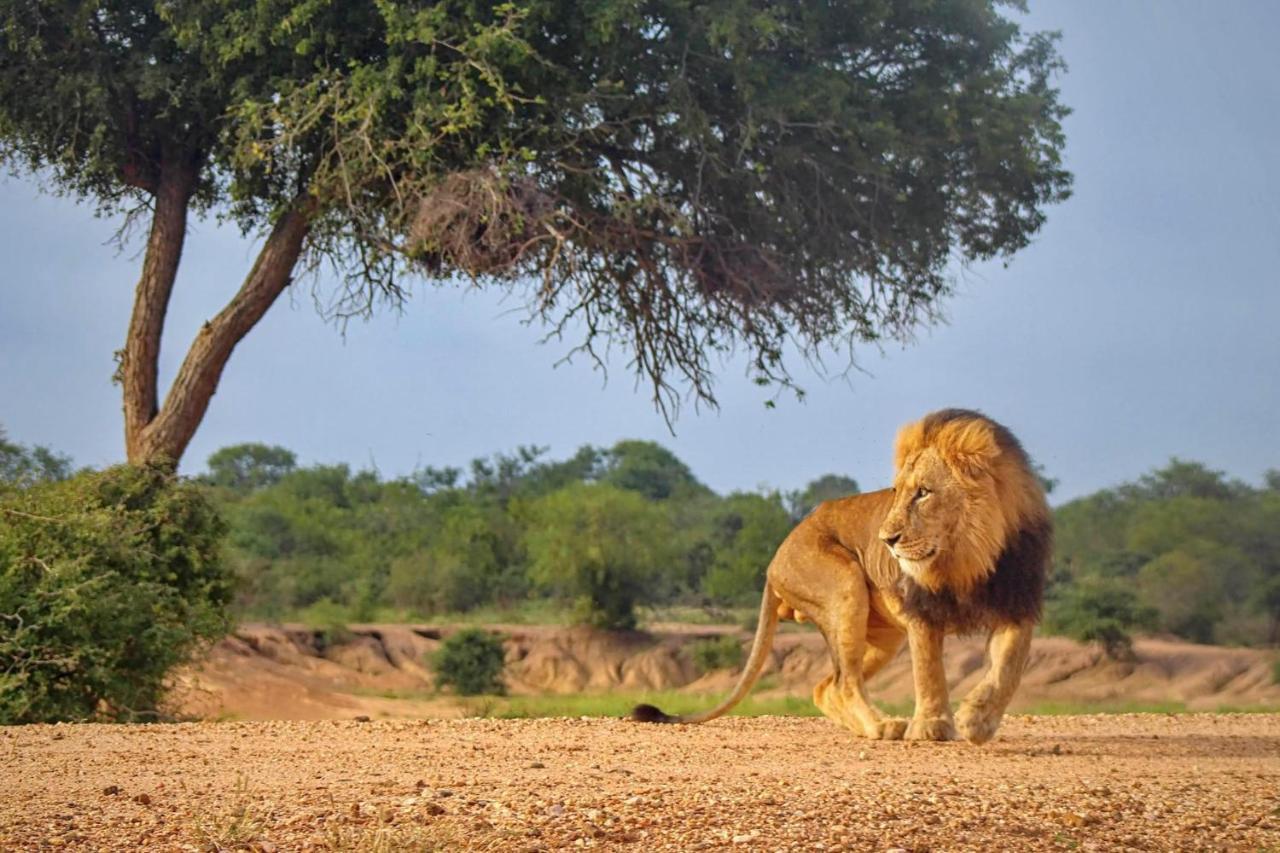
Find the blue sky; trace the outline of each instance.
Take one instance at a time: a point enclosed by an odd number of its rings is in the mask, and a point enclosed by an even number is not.
[[[772,410],[736,360],[719,369],[719,411],[684,409],[673,436],[616,356],[607,379],[584,361],[556,366],[573,342],[540,344],[541,330],[521,324],[520,303],[464,287],[423,282],[401,314],[385,313],[340,334],[316,315],[309,286],[295,287],[237,349],[182,467],[194,473],[218,446],[250,440],[287,445],[306,463],[344,461],[397,476],[424,464],[463,465],[472,457],[525,444],[549,445],[553,456],[566,456],[583,443],[608,445],[623,437],[651,438],[667,444],[716,490],[796,487],[825,472],[849,473],[868,489],[889,481],[892,433],[901,424],[935,408],[956,405],[981,409],[1007,424],[1061,484],[1055,499],[1071,498],[1137,476],[1176,455],[1199,460],[1255,483],[1267,467],[1280,467],[1280,179],[1275,140],[1280,137],[1280,63],[1272,39],[1280,29],[1280,4],[1239,0],[1217,4],[1172,0],[1033,3],[1028,28],[1061,30],[1069,72],[1059,81],[1069,106],[1067,163],[1076,175],[1075,196],[1054,209],[1035,243],[1012,260],[959,272],[958,294],[946,304],[947,324],[922,331],[913,346],[859,351],[860,372],[827,379],[796,363],[806,402],[783,395]],[[80,464],[103,465],[123,459],[122,420],[111,355],[123,342],[139,260],[105,245],[116,226],[69,200],[41,194],[32,179],[0,179],[0,243],[5,261],[0,302],[0,421],[13,439],[68,451]],[[195,223],[175,292],[162,357],[163,379],[170,378],[198,326],[231,296],[252,259],[251,243],[207,220]]]

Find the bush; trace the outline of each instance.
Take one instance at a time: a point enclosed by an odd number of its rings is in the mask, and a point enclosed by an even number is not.
[[[224,526],[199,489],[158,469],[123,467],[82,474],[68,480],[0,491],[0,723],[101,719],[128,721],[156,716],[169,670],[186,661],[198,644],[221,636],[229,626],[225,611],[233,589],[218,552]]]
[[[691,656],[698,671],[703,674],[718,669],[735,669],[741,666],[744,655],[742,647],[738,640],[731,636],[725,635],[720,637],[698,640],[691,645]]]
[[[525,539],[530,561],[530,577],[537,586],[555,596],[574,601],[575,620],[602,629],[633,629],[636,625],[635,605],[645,600],[661,573],[672,561],[669,520],[660,505],[648,501],[636,493],[604,484],[574,485],[538,499],[530,508],[531,527]]]
[[[475,628],[468,628],[457,632],[446,639],[434,657],[437,687],[452,686],[460,695],[501,694],[506,692],[501,677],[505,662],[505,654],[500,636]]]
[[[1150,630],[1157,619],[1154,609],[1141,604],[1129,581],[1088,577],[1058,589],[1051,595],[1044,624],[1046,632],[1068,636],[1083,642],[1101,642],[1107,656],[1117,661],[1132,658],[1131,630]]]

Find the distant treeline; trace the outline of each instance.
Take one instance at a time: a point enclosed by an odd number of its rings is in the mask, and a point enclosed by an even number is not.
[[[1280,638],[1280,470],[1266,471],[1261,489],[1229,478],[1198,463],[1174,459],[1166,466],[1139,479],[1059,506],[1055,511],[1056,531],[1055,567],[1046,629],[1102,641],[1114,649],[1115,638],[1127,630],[1162,631],[1203,643],[1276,645]]]
[[[859,490],[853,479],[829,474],[797,492],[715,494],[669,451],[650,441],[622,441],[609,448],[584,447],[567,460],[548,461],[539,447],[472,461],[468,470],[427,467],[404,479],[383,480],[373,471],[353,471],[344,465],[297,467],[291,451],[249,443],[215,452],[201,480],[212,488],[230,526],[229,557],[243,584],[238,608],[245,618],[351,621],[393,618],[426,618],[484,608],[516,608],[538,599],[573,607],[580,620],[607,627],[630,627],[636,605],[738,605],[756,601],[771,554],[796,521],[822,500]]]
[[[385,480],[377,472],[336,465],[298,466],[292,451],[262,444],[239,444],[214,453],[199,481],[229,527],[224,552],[238,583],[234,609],[239,618],[331,622],[437,618],[463,612],[570,608],[579,620],[610,628],[633,625],[636,606],[715,609],[755,605],[771,555],[792,526],[820,501],[859,491],[852,477],[830,474],[797,491],[714,493],[672,452],[651,441],[622,441],[609,448],[584,447],[567,460],[548,460],[543,449],[530,447],[473,461],[467,469],[426,467],[407,477]],[[1056,507],[1055,561],[1044,630],[1102,642],[1121,655],[1134,631],[1166,632],[1200,642],[1273,645],[1280,641],[1280,471],[1265,472],[1261,488],[1235,481],[1198,463],[1177,460],[1141,478]],[[0,481],[15,486],[70,476],[69,460],[43,449],[30,450],[0,441]]]
[[[291,452],[277,447],[238,445],[215,453],[202,479],[214,488],[230,527],[230,558],[243,583],[239,607],[245,617],[424,618],[474,609],[525,606],[532,598],[574,606],[582,619],[611,627],[631,624],[634,605],[727,607],[755,604],[772,553],[794,523],[822,500],[858,491],[858,484],[849,476],[828,475],[795,492],[714,494],[670,451],[653,442],[623,441],[608,449],[584,447],[568,460],[549,461],[538,447],[474,461],[468,470],[425,468],[409,478],[390,480],[341,465],[298,468]],[[1122,654],[1131,631],[1162,631],[1200,642],[1276,644],[1280,630],[1280,471],[1267,472],[1261,489],[1233,480],[1198,463],[1175,460],[1157,472],[1056,508],[1056,556],[1045,629],[1100,641]]]

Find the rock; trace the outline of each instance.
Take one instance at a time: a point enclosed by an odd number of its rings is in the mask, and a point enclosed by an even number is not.
[[[110,796],[119,794],[121,790],[118,785],[108,785],[102,789],[102,794]]]
[[[132,798],[133,802],[142,805],[150,805],[152,801],[149,795],[144,793],[140,793]]]

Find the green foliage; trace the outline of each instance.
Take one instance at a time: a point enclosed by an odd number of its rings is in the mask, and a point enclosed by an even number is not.
[[[735,493],[719,503],[711,515],[709,537],[711,563],[701,586],[707,597],[717,604],[736,605],[757,601],[763,588],[765,572],[776,550],[793,526],[790,518],[777,497],[746,493]]]
[[[1082,642],[1101,642],[1108,657],[1119,660],[1131,657],[1131,632],[1151,629],[1155,623],[1155,612],[1141,604],[1131,584],[1116,579],[1091,577],[1077,583],[1055,588],[1049,599],[1044,626],[1047,632],[1069,636]]]
[[[819,503],[859,493],[860,489],[856,481],[851,477],[835,474],[826,474],[812,481],[802,490],[787,494],[788,509],[793,520],[798,522],[810,513]]]
[[[1166,466],[1129,483],[1068,503],[1055,511],[1057,579],[1063,606],[1078,606],[1071,596],[1096,594],[1095,586],[1128,588],[1143,612],[1154,615],[1150,627],[1199,642],[1276,643],[1280,635],[1280,495],[1267,487],[1257,489],[1227,478],[1201,464],[1174,459]]]
[[[216,210],[249,232],[264,232],[289,208],[306,213],[308,255],[334,260],[346,286],[332,305],[343,315],[404,298],[400,278],[412,267],[446,282],[458,274],[510,282],[541,281],[531,307],[559,330],[584,329],[586,349],[611,340],[632,351],[634,367],[664,407],[678,406],[677,380],[710,401],[713,357],[745,344],[761,381],[789,382],[781,359],[790,341],[812,354],[824,344],[909,336],[949,290],[952,260],[1007,256],[1026,246],[1072,181],[1061,162],[1064,109],[1053,79],[1062,69],[1053,34],[1023,34],[992,0],[825,3],[712,0],[702,3],[540,0],[497,4],[211,0],[158,4],[133,0],[98,5],[32,0],[0,10],[0,160],[109,209],[130,208],[177,175],[195,210]]]
[[[219,637],[228,627],[225,610],[231,596],[231,581],[219,557],[224,525],[199,488],[176,480],[159,469],[117,467],[56,482],[0,490],[0,715],[0,723],[91,719],[134,720],[155,716],[170,669],[186,660],[199,643]]]
[[[1193,551],[1182,549],[1169,551],[1143,565],[1138,577],[1139,585],[1144,600],[1152,603],[1159,614],[1161,624],[1173,633],[1203,643],[1213,642],[1215,624],[1219,621],[1224,600],[1222,581],[1216,567],[1199,553],[1200,547]]]
[[[434,656],[433,662],[436,674],[436,687],[452,686],[460,695],[501,694],[505,691],[501,676],[506,661],[501,638],[493,633],[477,628],[468,628],[459,631],[446,638]]]
[[[670,559],[664,514],[660,506],[645,500],[640,494],[603,484],[579,484],[554,492],[536,501],[529,510],[531,524],[526,536],[530,579],[539,587],[559,597],[573,600],[582,622],[601,628],[626,629],[636,626],[634,606],[642,601]]]
[[[465,612],[494,601],[510,600],[522,594],[528,585],[523,578],[510,571],[506,543],[502,528],[510,524],[510,520],[482,507],[461,503],[442,510],[430,543],[420,550],[397,558],[391,563],[387,591],[390,598],[398,604],[424,613],[447,612]]]
[[[38,483],[64,480],[71,476],[72,470],[70,458],[42,446],[30,448],[8,441],[4,429],[0,426],[0,489],[29,486]]]
[[[690,645],[690,654],[698,671],[703,674],[720,669],[736,669],[741,666],[744,656],[742,645],[735,637],[727,635],[699,640]]]
[[[662,500],[708,493],[707,488],[697,481],[688,467],[667,449],[652,441],[627,440],[619,442],[604,455],[604,471],[599,480],[622,489],[637,492],[649,500]]]
[[[272,485],[294,470],[296,466],[296,456],[285,448],[257,443],[245,443],[222,448],[211,455],[207,462],[208,473],[204,479],[212,485],[226,488],[239,493],[247,493]]]

